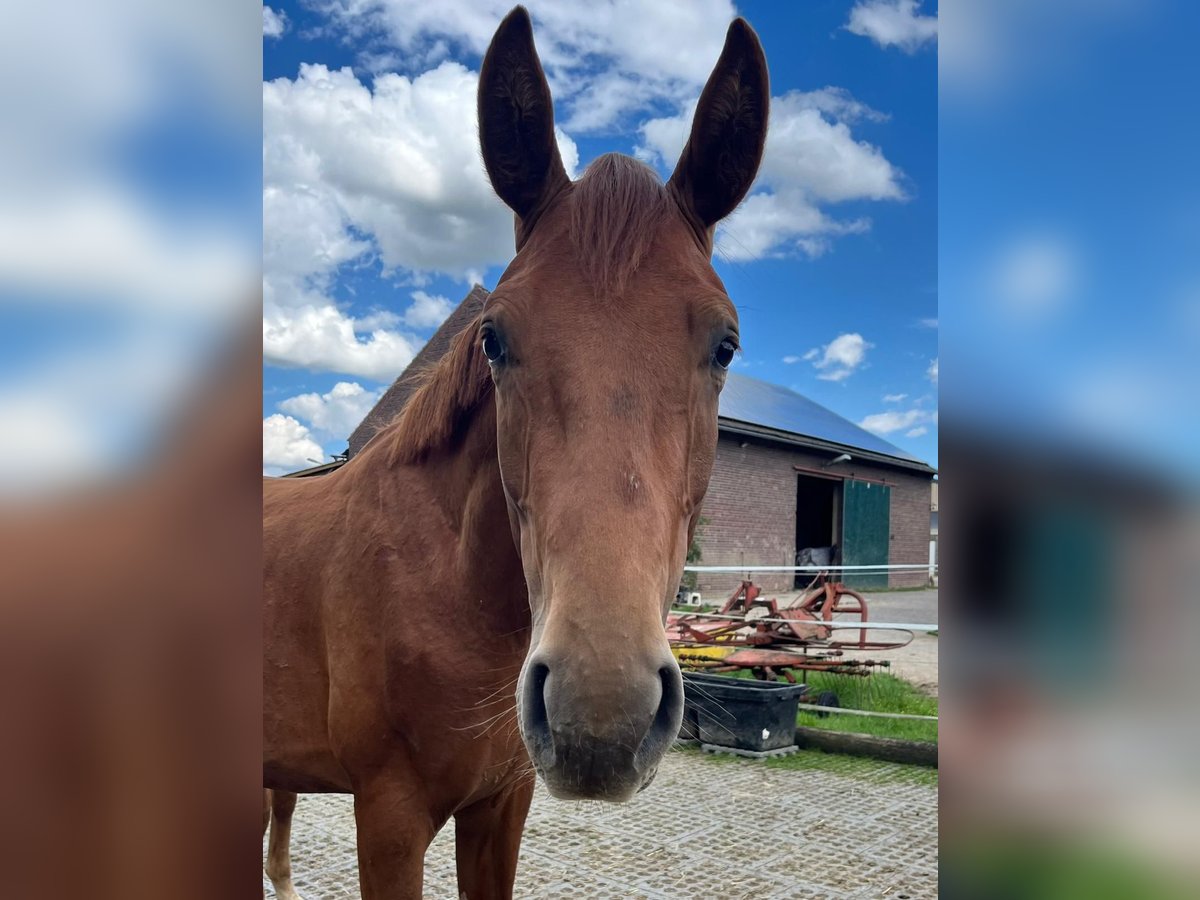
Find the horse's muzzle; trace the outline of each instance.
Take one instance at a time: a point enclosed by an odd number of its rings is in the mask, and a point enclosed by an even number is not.
[[[538,652],[530,657],[517,694],[521,732],[533,762],[552,795],[560,799],[594,799],[618,802],[627,800],[652,781],[659,762],[679,732],[683,703],[682,679],[676,662],[668,655],[656,660],[639,676],[586,678],[569,658],[557,659],[551,654]]]

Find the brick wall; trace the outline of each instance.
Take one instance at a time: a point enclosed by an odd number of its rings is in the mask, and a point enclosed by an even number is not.
[[[897,472],[888,474],[887,481],[892,484],[890,517],[891,523],[890,560],[893,564],[928,563],[929,557],[930,525],[931,478],[906,473]],[[919,587],[928,583],[928,570],[908,572],[892,572],[888,583],[893,587]]]
[[[716,459],[702,514],[707,521],[701,534],[702,565],[791,565],[794,559],[796,498],[793,453],[762,442],[745,439],[746,447],[742,448],[738,439],[722,434],[719,439]],[[700,574],[699,590],[709,599],[730,593],[741,579],[736,575]],[[778,591],[791,589],[792,575],[784,573],[761,573],[751,577],[765,590]]]
[[[797,465],[818,468],[832,457],[751,438],[722,433],[702,515],[708,520],[701,533],[702,565],[793,565],[795,555]],[[923,563],[928,561],[930,478],[895,469],[854,462],[834,468],[836,474],[886,480],[892,486],[889,561],[893,563]],[[727,596],[741,580],[740,575],[700,574],[699,589],[709,601]],[[792,573],[757,573],[752,579],[768,593],[792,590]],[[920,572],[891,574],[889,581],[892,587],[924,585],[927,573]]]

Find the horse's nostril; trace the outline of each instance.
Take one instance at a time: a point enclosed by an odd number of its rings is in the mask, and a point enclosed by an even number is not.
[[[546,684],[550,673],[549,666],[541,662],[530,663],[525,679],[524,698],[523,723],[527,736],[540,745],[550,743],[550,732],[545,695]]]
[[[682,712],[682,680],[677,664],[663,664],[658,671],[660,686],[660,700],[649,728],[643,738],[638,751],[638,757],[645,762],[652,761],[656,763],[658,758],[678,733]]]
[[[675,708],[682,704],[682,680],[678,666],[672,663],[661,667],[658,673],[661,686],[661,697],[655,723],[665,714],[669,717],[674,714]]]

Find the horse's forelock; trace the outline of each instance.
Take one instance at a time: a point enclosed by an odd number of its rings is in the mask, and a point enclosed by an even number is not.
[[[570,236],[585,278],[599,296],[610,297],[621,294],[645,257],[658,231],[660,223],[668,208],[669,199],[665,186],[651,168],[637,160],[621,154],[610,153],[601,156],[591,163],[571,192]]]
[[[666,188],[651,168],[628,156],[612,153],[597,158],[573,187],[571,195],[570,237],[584,276],[599,297],[619,296],[651,247],[670,202]],[[443,358],[419,376],[421,383],[393,425],[389,459],[393,464],[418,462],[434,450],[449,445],[463,423],[490,391],[491,380],[476,339],[478,318],[457,334]]]

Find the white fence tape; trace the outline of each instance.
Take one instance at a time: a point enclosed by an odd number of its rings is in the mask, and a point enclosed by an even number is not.
[[[822,620],[798,620],[800,625],[821,625],[833,629],[894,630],[932,632],[940,630],[938,624],[889,623],[868,621],[864,623],[859,621],[839,620],[826,621]],[[763,617],[748,619],[744,616],[715,613],[677,612],[678,616],[706,619],[721,619],[735,621],[744,621],[747,626],[754,625],[761,622],[793,625],[797,620],[769,617]]]
[[[840,715],[844,714],[868,717],[926,721],[938,721],[938,717],[925,715],[879,712],[846,708],[825,706],[805,703],[797,703],[799,709],[823,712],[833,715]]]

